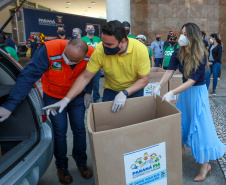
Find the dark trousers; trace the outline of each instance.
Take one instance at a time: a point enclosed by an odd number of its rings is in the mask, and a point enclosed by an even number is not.
[[[56,161],[55,161],[57,168],[68,168],[67,147],[67,139],[66,141],[67,136],[65,135],[67,134],[68,122],[67,115],[68,113],[71,129],[73,133],[73,144],[72,155],[77,165],[77,166],[81,166],[86,165],[87,160],[86,147],[86,133],[84,121],[85,112],[84,99],[84,93],[82,93],[75,98],[74,98],[62,112],[62,113],[57,112],[59,113],[55,116],[51,115],[49,117],[51,121],[53,126],[54,136],[54,154]],[[45,93],[43,93],[43,97],[45,105],[46,106],[53,104],[59,101],[61,99],[55,98],[50,96]]]
[[[210,81],[210,77],[212,74],[213,72],[213,89],[215,92],[218,80],[218,75],[221,67],[221,63],[216,62],[215,64],[209,66],[209,68],[206,72],[205,77],[206,77],[206,81],[207,89],[209,88]]]
[[[99,70],[94,77],[93,92],[93,100],[94,102],[99,100],[100,99],[99,88],[99,84],[100,78],[101,70]]]
[[[115,97],[119,92],[111,90],[112,89],[105,89],[103,94],[103,98],[102,101],[104,102],[109,101],[113,101]],[[134,93],[127,97],[129,98],[133,98],[143,96],[144,92],[144,89],[142,89]]]
[[[162,67],[163,62],[163,58],[155,58],[154,63],[155,61],[155,67]]]

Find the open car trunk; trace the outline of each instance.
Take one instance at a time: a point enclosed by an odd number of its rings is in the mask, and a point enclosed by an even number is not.
[[[39,140],[39,134],[38,129],[39,121],[37,116],[36,116],[34,99],[32,99],[32,93],[34,93],[35,89],[33,89],[28,97],[18,105],[9,118],[2,122],[0,122],[0,177],[9,170],[23,158],[35,145]],[[16,78],[21,70],[19,66],[14,62],[11,58],[6,56],[0,52],[0,107],[8,96],[10,91],[13,87],[15,83]]]

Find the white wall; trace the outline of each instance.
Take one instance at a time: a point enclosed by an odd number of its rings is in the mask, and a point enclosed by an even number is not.
[[[2,27],[5,22],[6,22],[10,15],[10,14],[9,10],[15,7],[11,6],[7,6],[6,8],[1,11],[0,12],[0,28]],[[12,29],[11,22],[9,22],[5,29],[3,31],[8,33],[12,33]]]

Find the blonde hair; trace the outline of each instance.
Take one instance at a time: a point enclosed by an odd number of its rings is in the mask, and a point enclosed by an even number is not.
[[[185,26],[186,30],[186,36],[188,40],[189,44],[188,46],[184,47],[185,46],[180,46],[179,49],[178,57],[182,65],[184,65],[184,76],[187,80],[188,79],[191,73],[196,71],[200,65],[200,63],[203,63],[203,59],[205,56],[208,60],[208,52],[205,47],[204,44],[200,28],[195,24],[193,23],[188,23],[184,25],[183,25],[181,31]],[[207,65],[208,67],[208,63],[207,61]]]

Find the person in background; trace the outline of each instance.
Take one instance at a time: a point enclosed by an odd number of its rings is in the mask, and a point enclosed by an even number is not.
[[[66,36],[66,31],[64,27],[65,26],[59,26],[57,27],[57,31],[58,37],[55,39],[65,39],[70,40],[70,38]]]
[[[18,62],[19,62],[18,56],[16,50],[13,48],[9,46],[6,46],[5,43],[6,39],[5,34],[3,31],[1,34],[0,32],[0,48],[8,54]]]
[[[218,80],[220,80],[221,74],[221,67],[218,75]],[[221,41],[222,51],[222,56],[224,52],[223,46],[223,42]],[[221,36],[220,36],[219,32],[217,35],[220,40],[221,40]],[[222,59],[221,58],[221,60],[222,60]]]
[[[97,44],[101,42],[101,39],[97,36],[93,35],[95,34],[95,30],[94,25],[90,24],[87,24],[85,30],[87,33],[87,35],[83,37],[79,38],[83,40],[87,43],[87,44],[93,46],[94,48],[98,45]]]
[[[161,38],[159,34],[156,35],[156,40],[151,43],[151,48],[154,54],[154,59],[155,67],[162,67],[162,66],[164,55],[163,48],[164,50],[163,46],[164,48],[164,41],[161,41]]]
[[[130,34],[130,23],[126,21],[125,21],[121,24],[123,24],[126,31],[128,37],[130,38],[134,38],[135,40],[136,37],[134,35]]]
[[[226,147],[219,139],[216,132],[210,109],[208,93],[205,82],[205,69],[208,64],[207,61],[208,53],[204,46],[200,29],[195,23],[188,23],[183,25],[181,31],[181,35],[178,41],[180,47],[172,55],[169,66],[164,75],[153,92],[155,99],[158,92],[164,84],[165,84],[170,80],[178,66],[180,71],[183,75],[183,84],[167,93],[163,96],[162,100],[170,102],[173,96],[179,94],[178,98],[177,107],[181,112],[181,123],[183,152],[184,156],[186,151],[185,146],[191,147],[191,154],[201,166],[198,174],[194,179],[195,182],[204,181],[211,168],[209,161],[218,159],[222,157],[226,151]]]
[[[205,47],[208,51],[209,47],[209,42],[208,44],[206,37],[205,39],[206,35],[206,34],[203,30],[202,32],[203,42],[205,46]]]
[[[210,77],[212,74],[213,72],[213,88],[211,93],[212,95],[216,95],[216,90],[218,79],[218,75],[221,67],[222,51],[221,41],[218,37],[216,33],[214,33],[210,35],[210,40],[211,44],[209,48],[209,63],[210,67],[209,70],[206,71],[206,85],[208,90],[210,82]]]
[[[168,42],[169,38],[169,35],[174,33],[172,32],[174,31],[169,31],[167,35],[167,39],[164,43],[164,49],[165,47],[165,46],[169,46],[169,40]]]
[[[9,46],[16,50],[17,52],[17,48],[13,40],[10,39],[10,35],[9,37],[6,33],[5,35],[6,39],[5,44],[5,46]]]
[[[72,38],[81,38],[82,30],[79,28],[74,28],[72,31]]]
[[[38,47],[37,40],[32,36],[29,38],[30,42],[31,55],[31,59],[32,58],[34,54]]]
[[[94,52],[91,57],[86,69],[79,77],[74,83],[72,87],[64,99],[56,103],[46,107],[44,109],[55,111],[56,109],[60,108],[60,112],[65,108],[70,101],[72,101],[93,77],[102,67],[105,72],[105,82],[104,87],[103,102],[108,101],[113,101],[112,110],[113,112],[117,112],[121,110],[125,105],[127,98],[133,98],[143,96],[144,92],[144,87],[149,83],[150,63],[147,47],[136,39],[128,38],[126,32],[122,23],[116,20],[114,21],[110,21],[102,26],[102,33],[101,38],[102,42],[98,44]]]
[[[154,66],[154,62],[153,53],[150,47],[146,47],[148,48],[149,56],[149,58],[151,62],[151,67]],[[145,44],[146,38],[145,36],[140,34],[141,35],[139,35],[135,38],[138,40],[144,44]]]
[[[97,44],[101,42],[101,39],[97,36],[93,35],[95,34],[95,29],[93,25],[92,24],[88,24],[87,26],[86,24],[86,28],[85,30],[87,33],[87,35],[83,37],[79,38],[83,40],[88,44],[86,45],[90,45],[94,47],[94,49],[97,45]],[[101,72],[101,70],[99,70],[96,74],[94,78],[93,93],[93,101],[94,103],[98,103],[100,98],[99,89],[99,84]]]
[[[167,70],[167,69],[169,65],[170,59],[174,51],[179,48],[179,46],[176,41],[177,37],[177,35],[173,33],[172,33],[168,35],[168,45],[165,44],[164,50],[164,54],[163,69]]]
[[[46,42],[38,48],[33,57],[33,62],[29,63],[23,70],[18,77],[16,83],[5,102],[0,106],[0,122],[1,122],[8,118],[17,106],[28,94],[36,81],[42,77],[43,100],[46,106],[59,101],[66,95],[73,83],[85,69],[88,61],[84,60],[85,55],[90,57],[94,50],[93,46],[88,46],[85,42],[79,39],[66,40],[64,39],[56,39],[51,41]],[[54,150],[55,162],[57,170],[57,173],[59,180],[62,184],[69,184],[73,182],[73,179],[68,170],[67,143],[67,136],[68,122],[73,133],[73,145],[72,156],[76,163],[78,169],[83,178],[87,179],[92,177],[92,172],[87,165],[86,142],[86,132],[84,120],[85,114],[85,109],[89,107],[87,100],[91,99],[92,83],[91,83],[86,86],[86,90],[82,89],[78,94],[79,95],[69,103],[65,110],[60,113],[51,112],[50,116],[48,111],[47,111],[53,127],[54,141]]]

